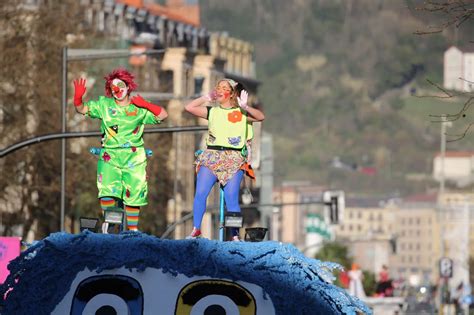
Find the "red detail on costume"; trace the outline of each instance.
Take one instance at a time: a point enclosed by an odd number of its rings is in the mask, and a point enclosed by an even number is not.
[[[136,147],[134,146],[131,147],[132,152],[136,152]]]
[[[129,198],[130,196],[130,192],[127,188],[126,193],[126,197]]]
[[[160,106],[152,103],[148,102],[139,95],[135,95],[137,96],[132,97],[131,102],[137,106],[137,107],[144,108],[148,110],[154,114],[156,116],[157,116],[161,113],[162,109]]]
[[[256,178],[255,173],[250,164],[248,163],[244,163],[241,167],[240,169],[244,171],[246,175],[253,179],[254,181]]]
[[[113,70],[111,73],[104,77],[105,81],[105,92],[106,96],[111,97],[113,97],[111,87],[112,89],[112,81],[115,79],[119,79],[121,80],[127,85],[128,89],[128,93],[130,93],[135,90],[138,86],[134,81],[134,75],[125,69],[121,68],[120,68]]]
[[[138,110],[138,109],[133,110],[135,111],[127,111],[127,110],[125,111],[127,116],[137,116]]]
[[[137,134],[140,128],[138,125],[133,131],[132,133],[135,134]]]
[[[82,79],[74,80],[73,85],[74,83],[74,106],[76,106],[77,107],[82,105],[83,103],[82,98],[86,91],[86,80],[81,78]]]
[[[111,159],[110,154],[109,156],[107,152],[104,152],[102,157],[105,162],[107,162]]]
[[[228,121],[233,122],[231,123],[236,123],[241,121],[242,119],[242,113],[239,111],[232,111],[232,112],[228,114]]]

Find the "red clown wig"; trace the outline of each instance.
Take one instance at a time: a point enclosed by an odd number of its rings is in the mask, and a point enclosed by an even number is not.
[[[126,84],[128,88],[128,94],[135,90],[138,86],[134,81],[134,75],[132,74],[127,70],[123,68],[116,68],[118,69],[114,69],[111,73],[104,77],[105,81],[105,92],[106,96],[111,97],[112,97],[111,85],[113,80],[115,79],[119,79],[126,83]]]

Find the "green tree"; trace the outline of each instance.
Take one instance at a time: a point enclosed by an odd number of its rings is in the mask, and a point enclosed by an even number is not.
[[[349,254],[348,248],[344,244],[337,242],[328,242],[321,248],[315,256],[315,258],[324,261],[329,261],[337,263],[344,267],[345,269],[349,269],[353,261]]]
[[[367,296],[371,296],[375,293],[376,285],[376,278],[375,273],[372,272],[367,270],[363,270],[363,278],[362,282],[364,289],[365,292]]]

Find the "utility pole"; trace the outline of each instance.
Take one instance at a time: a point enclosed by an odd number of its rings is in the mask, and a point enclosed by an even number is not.
[[[443,195],[444,194],[445,186],[445,164],[446,142],[446,121],[445,123],[446,116],[443,116],[442,118],[440,135],[441,139],[440,150],[440,178],[439,195]]]

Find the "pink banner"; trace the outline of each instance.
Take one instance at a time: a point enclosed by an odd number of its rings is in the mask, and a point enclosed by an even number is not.
[[[9,273],[7,266],[10,261],[19,256],[20,252],[20,237],[0,237],[0,285],[4,282]]]

